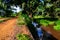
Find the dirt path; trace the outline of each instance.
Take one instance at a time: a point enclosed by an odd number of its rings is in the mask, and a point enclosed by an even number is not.
[[[16,19],[15,18],[10,20],[9,20],[0,24],[0,40],[11,40],[11,37],[15,36],[14,35],[14,31],[15,27],[14,27],[16,23]],[[13,39],[12,38],[12,40],[13,40]]]
[[[30,33],[28,28],[24,25],[21,27],[17,27],[16,23],[17,19],[16,18],[12,18],[14,19],[11,19],[5,22],[1,23],[0,24],[0,40],[18,40],[16,39],[16,35],[17,33],[21,33],[26,34],[31,36],[29,37],[32,37],[31,33]]]
[[[19,29],[19,33],[26,34],[31,38],[33,39],[31,40],[34,40],[32,34],[31,35],[30,31],[26,25],[21,25],[23,26],[19,27],[20,31]]]

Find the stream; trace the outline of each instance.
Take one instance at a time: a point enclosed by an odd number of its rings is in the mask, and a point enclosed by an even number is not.
[[[55,38],[50,34],[43,30],[40,26],[40,25],[37,24],[39,23],[36,23],[32,21],[33,22],[28,23],[28,25],[27,25],[34,39],[35,40],[58,40]]]

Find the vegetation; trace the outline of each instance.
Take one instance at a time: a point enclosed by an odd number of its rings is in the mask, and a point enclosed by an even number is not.
[[[6,18],[2,20],[0,20],[0,24],[1,23],[10,19],[11,18]]]
[[[29,16],[26,14],[22,12],[19,12],[18,18],[18,22],[16,22],[20,25],[27,25],[27,24],[30,20]],[[23,14],[22,15],[22,13],[23,13]]]
[[[58,20],[55,22],[56,24],[54,27],[55,30],[60,30],[60,20]]]
[[[18,17],[18,24],[25,24],[30,23],[28,22],[32,20],[30,19],[34,20],[32,19],[45,18],[58,18],[60,21],[60,1],[58,0],[14,0],[6,1],[0,0],[0,18],[1,16],[6,17],[14,17],[18,15],[19,19]],[[14,15],[14,11],[13,13],[11,6],[13,5],[17,7],[17,5],[22,9],[23,9],[21,14],[19,13],[15,13]],[[40,23],[46,26],[46,25],[50,24],[54,24],[54,22],[52,22],[45,20],[40,20]],[[30,18],[28,17],[31,16]],[[24,14],[24,12],[25,12],[25,13]],[[58,23],[57,22],[57,24],[58,24]]]
[[[60,13],[60,7],[59,6],[60,6],[60,1],[59,0],[54,0],[52,1],[52,0],[49,0],[49,1],[48,0],[43,0],[41,1],[41,0],[30,0],[30,1],[29,0],[21,0],[19,1],[19,0],[14,0],[14,1],[13,0],[10,1],[9,2],[5,1],[5,4],[4,1],[0,0],[0,9],[2,7],[2,9],[6,12],[6,14],[8,14],[9,15],[14,13],[9,13],[9,14],[7,13],[8,11],[7,10],[10,8],[11,5],[19,5],[22,9],[25,10],[27,13],[28,14],[31,15],[32,14],[32,16],[36,16],[36,14],[39,16],[39,13],[40,15],[45,17],[47,16],[49,19],[50,17],[59,18],[60,16],[58,14]],[[2,6],[1,4],[3,4]],[[8,10],[11,11],[11,10]],[[35,14],[35,13],[37,13]],[[10,6],[9,5],[10,5]],[[8,7],[9,7],[9,8]],[[33,15],[34,14],[34,15]]]
[[[17,23],[19,24],[17,25],[21,25],[25,24],[25,18],[20,14],[23,12],[19,12],[18,21]]]
[[[0,20],[0,23],[4,21],[2,20]]]
[[[60,30],[60,25],[57,25],[55,26],[54,27],[55,30]]]
[[[42,20],[44,19],[40,20],[40,24],[45,25],[43,26],[48,26],[48,21],[46,20]]]
[[[56,30],[60,30],[60,20],[53,20],[53,21],[45,19],[41,19],[37,21],[38,23],[46,27],[48,27],[50,25],[55,25],[52,27]]]
[[[17,39],[20,40],[32,40],[28,35],[24,34],[17,34]]]

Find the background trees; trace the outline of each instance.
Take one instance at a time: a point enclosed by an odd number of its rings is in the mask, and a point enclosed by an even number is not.
[[[18,5],[25,11],[26,11],[28,15],[32,16],[36,16],[37,15],[41,16],[45,18],[45,17],[52,18],[59,18],[60,16],[60,1],[58,0],[0,0],[0,8],[1,8],[5,11],[7,11],[10,7],[12,5],[16,5],[14,6]],[[9,11],[11,11],[10,9]],[[8,14],[7,12],[6,14]],[[10,15],[10,14],[9,13],[9,15]]]

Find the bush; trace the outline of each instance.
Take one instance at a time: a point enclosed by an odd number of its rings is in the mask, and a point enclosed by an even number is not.
[[[27,25],[27,24],[30,20],[29,16],[27,14],[23,13],[21,13],[20,15],[19,13],[18,22],[19,25],[25,25],[23,24]]]
[[[60,20],[58,20],[56,21],[55,22],[56,25],[60,25]]]
[[[25,18],[24,17],[20,15],[18,19],[18,25],[22,25],[27,24],[25,22]]]
[[[35,15],[33,18],[37,19],[40,18],[45,18],[41,15]]]
[[[56,30],[60,30],[60,20],[59,20],[55,21],[56,26],[55,24],[54,28]]]
[[[40,21],[40,25],[41,24],[45,26],[48,26],[49,22],[50,21],[46,20],[41,19]]]
[[[60,30],[60,25],[57,25],[55,26],[54,27],[55,30]]]
[[[44,26],[53,25],[55,24],[55,21],[51,21],[46,19],[40,19],[39,18],[38,23]]]

